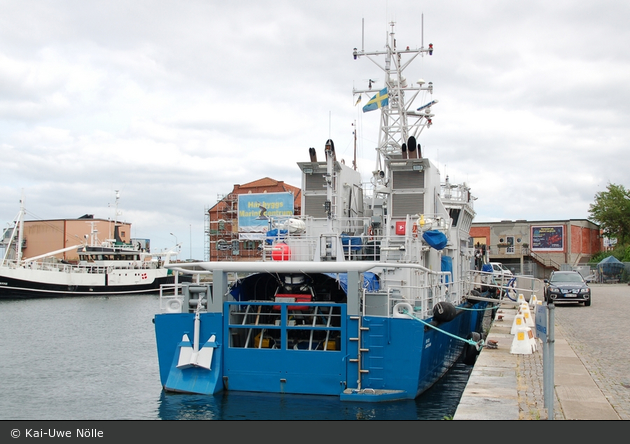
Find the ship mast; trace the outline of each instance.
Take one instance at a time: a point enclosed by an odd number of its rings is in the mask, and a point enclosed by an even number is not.
[[[20,205],[20,210],[18,222],[19,223],[18,232],[18,240],[16,246],[16,262],[19,267],[22,261],[22,248],[24,228],[24,215],[25,211],[24,206],[24,193],[22,193],[22,197],[20,201],[21,207]]]
[[[402,73],[418,55],[433,55],[433,44],[429,44],[428,48],[421,47],[413,49],[408,46],[401,50],[398,49],[394,31],[395,22],[390,22],[390,30],[385,50],[377,51],[353,50],[354,58],[366,57],[374,63],[384,72],[387,97],[387,104],[380,107],[381,119],[377,149],[379,153],[376,170],[377,175],[382,171],[387,172],[387,163],[385,159],[401,155],[421,158],[419,146],[416,141],[423,129],[431,125],[433,116],[429,107],[437,101],[431,101],[417,109],[411,109],[414,101],[421,92],[433,94],[433,82],[426,83],[422,78],[410,84]],[[353,94],[374,94],[373,89],[354,89]],[[381,56],[385,57],[384,65],[377,60]]]
[[[109,234],[109,241],[115,243],[115,239],[117,231],[118,220],[118,216],[121,214],[118,209],[118,205],[120,197],[120,193],[119,190],[115,190],[115,194],[114,215],[114,223],[113,227],[114,231],[114,234],[112,234],[112,227],[111,223],[107,225],[109,225],[108,236]]]
[[[354,154],[353,161],[353,168],[356,172],[357,168],[357,157],[356,159],[357,153],[357,138],[356,129],[357,131],[356,123],[356,119],[353,124],[353,131],[354,145],[353,156]]]

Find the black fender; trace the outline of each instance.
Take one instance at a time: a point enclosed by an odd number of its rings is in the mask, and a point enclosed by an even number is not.
[[[479,354],[481,350],[478,350],[476,345],[470,344],[466,344],[464,352],[463,362],[467,365],[474,365]],[[470,332],[468,339],[476,342],[477,344],[481,339],[481,334],[477,332]]]

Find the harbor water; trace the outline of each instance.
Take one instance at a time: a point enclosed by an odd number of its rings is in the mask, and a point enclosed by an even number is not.
[[[381,403],[364,403],[342,402],[336,397],[225,392],[212,396],[163,393],[158,374],[157,353],[152,319],[159,307],[159,297],[155,295],[60,298],[24,300],[0,300],[0,380],[3,386],[0,401],[0,420],[444,420],[453,416],[473,367],[458,362],[445,377],[416,400]]]

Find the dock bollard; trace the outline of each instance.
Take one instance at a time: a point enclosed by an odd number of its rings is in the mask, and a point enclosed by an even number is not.
[[[519,307],[519,312],[522,313],[525,321],[525,323],[529,328],[535,327],[535,322],[534,322],[532,314],[529,308],[529,305],[525,302],[526,303],[522,303]]]
[[[532,354],[535,348],[535,341],[532,333],[530,328],[522,324],[517,330],[513,340],[510,352],[512,354]]]
[[[511,334],[513,335],[517,333],[518,328],[523,327],[521,326],[526,326],[525,321],[523,314],[519,311],[514,318],[510,333]]]

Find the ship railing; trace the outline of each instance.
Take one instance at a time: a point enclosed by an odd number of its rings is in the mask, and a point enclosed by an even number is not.
[[[303,217],[295,216],[295,217],[274,218],[269,226],[273,227],[266,233],[263,243],[263,260],[286,260],[299,261],[312,260],[319,250],[322,255],[337,259],[344,255],[346,260],[363,260],[362,247],[368,243],[368,229],[370,222],[370,218],[338,218],[331,220],[307,216]]]
[[[503,302],[517,304],[518,297],[522,294],[524,299],[528,302],[535,295],[538,301],[544,301],[544,282],[541,280],[532,276],[525,275],[507,276],[496,277],[492,272],[485,272],[477,270],[469,270],[466,282],[466,293],[469,294],[471,299],[497,299]]]
[[[27,262],[21,265],[20,265],[14,260],[5,262],[6,266],[13,269],[22,268],[26,268],[31,270],[46,271],[53,271],[69,273],[88,273],[101,274],[107,272],[108,268],[109,267],[93,265],[77,265],[60,262],[48,261],[44,260]]]
[[[124,263],[120,263],[123,261],[104,261],[100,264],[96,264],[88,263],[78,265],[78,268],[82,267],[95,269],[93,268],[110,269],[108,270],[119,269],[140,270],[155,269],[157,264],[147,261],[124,261]]]
[[[464,281],[452,281],[448,279],[449,273],[434,272],[436,273],[426,273],[425,282],[417,285],[398,284],[388,281],[382,282],[382,290],[374,291],[363,290],[361,305],[362,314],[370,316],[398,317],[402,308],[412,312],[416,317],[427,318],[433,316],[433,308],[440,302],[448,302],[458,306],[464,299],[466,285]]]
[[[441,194],[442,198],[446,201],[468,203],[472,206],[474,200],[470,193],[470,188],[465,185],[467,184],[453,184],[446,182],[441,184]]]
[[[274,301],[265,300],[235,301],[224,301],[223,306],[229,333],[227,346],[231,349],[291,350],[327,352],[341,351],[346,305],[333,302],[308,302],[292,299],[286,302],[285,298]],[[207,296],[210,291],[210,284],[184,284],[183,293],[179,292],[183,285],[177,283],[160,285],[160,309],[162,313],[193,313],[197,311],[203,312],[207,311]]]
[[[27,262],[20,265],[15,260],[5,261],[5,266],[12,269],[23,268],[42,271],[54,271],[66,273],[78,273],[101,274],[111,272],[116,269],[125,268],[132,270],[142,270],[156,268],[151,263],[137,263],[132,265],[124,266],[109,264],[95,264],[89,263],[71,264],[60,262],[45,260],[40,260]]]
[[[262,249],[262,260],[309,261],[314,260],[346,260],[359,261],[363,260],[376,261],[382,260],[399,261],[412,261],[423,248],[430,248],[422,239],[423,230],[447,230],[447,223],[444,214],[407,215],[402,232],[396,230],[387,237],[380,232],[374,233],[370,230],[371,218],[337,218],[331,221],[325,218],[299,217],[289,219],[300,222],[302,229],[295,231],[282,229],[289,226],[285,219],[273,220],[271,224],[274,228],[266,233]]]
[[[330,302],[305,302],[235,301],[224,303],[229,314],[228,328],[229,332],[229,348],[279,349],[313,351],[339,351],[341,347],[342,327],[346,309],[345,304]]]
[[[35,261],[23,263],[21,265],[16,261],[12,260],[5,262],[6,266],[13,269],[21,268],[25,268],[33,270],[58,271],[68,271],[72,266],[69,264],[65,264],[60,262],[44,261]]]
[[[331,235],[323,234],[319,236],[285,236],[263,246],[262,261],[269,261],[277,260],[290,261],[332,260],[367,261],[403,261],[412,260],[414,251],[420,252],[422,248],[429,249],[428,245],[424,244],[420,236],[399,236],[393,239],[385,236],[365,234],[347,234]]]

